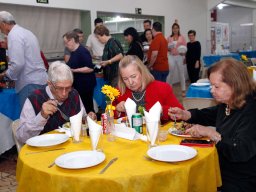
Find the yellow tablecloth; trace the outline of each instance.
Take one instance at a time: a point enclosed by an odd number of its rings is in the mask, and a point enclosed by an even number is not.
[[[144,157],[148,149],[147,143],[139,140],[133,141],[117,138],[115,142],[111,142],[107,141],[104,135],[103,148],[106,158],[104,162],[96,166],[84,169],[76,170],[71,170],[60,168],[55,165],[49,169],[48,166],[59,156],[65,153],[81,150],[90,150],[90,139],[85,137],[83,142],[76,144],[72,143],[71,139],[66,143],[46,149],[65,148],[64,150],[59,150],[33,154],[26,154],[27,152],[45,150],[40,148],[35,148],[25,145],[20,152],[17,165],[17,170],[18,192],[37,192],[41,191],[54,192],[82,192],[80,191],[93,192],[152,192],[156,191],[159,192],[185,192],[189,191],[198,192],[215,192],[217,187],[221,185],[221,179],[218,160],[218,156],[215,147],[209,147],[205,148],[195,147],[199,154],[194,158],[187,161],[175,163],[170,163],[154,161],[147,161]],[[172,144],[179,144],[181,138],[169,135],[167,141],[160,143],[161,145]],[[118,157],[118,159],[114,164],[110,166],[104,174],[99,174],[100,170],[114,157]],[[163,128],[169,128],[170,124]]]

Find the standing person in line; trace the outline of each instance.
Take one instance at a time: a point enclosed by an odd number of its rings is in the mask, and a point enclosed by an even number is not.
[[[192,30],[191,30],[189,31],[188,32],[188,37],[190,41],[190,42],[187,43],[187,47],[186,60],[187,68],[190,81],[192,83],[196,82],[199,78],[199,74],[201,65],[200,61],[201,55],[201,47],[200,42],[195,40],[196,35],[196,31]]]
[[[141,34],[140,38],[141,42],[143,42],[147,41],[146,37],[145,36],[145,32],[147,29],[151,29],[152,26],[150,25],[152,25],[151,20],[144,20],[143,25],[144,29],[144,33],[142,34]]]
[[[93,33],[89,35],[86,43],[86,46],[91,53],[92,57],[92,58],[97,59],[101,58],[103,54],[104,44],[99,41],[96,37],[94,33]],[[100,25],[103,25],[103,20],[100,18],[96,18],[94,21],[95,28],[96,27]]]
[[[81,45],[84,41],[84,35],[82,30],[78,28],[76,28],[72,30],[79,36],[79,42]],[[69,48],[65,47],[64,52],[64,61],[67,63],[69,61],[71,53],[68,49]]]
[[[147,65],[155,79],[164,82],[166,82],[166,78],[169,72],[168,61],[167,55],[168,49],[168,44],[166,40],[161,31],[162,31],[162,27],[161,23],[157,22],[156,21],[153,25],[152,31],[154,38],[150,46],[148,53],[148,63]]]
[[[66,46],[71,53],[70,58],[67,64],[71,69],[74,75],[74,80],[73,87],[78,91],[87,113],[91,111],[93,111],[94,113],[93,102],[93,91],[96,84],[96,78],[93,70],[94,66],[92,63],[92,59],[90,53],[84,46],[79,43],[79,37],[76,32],[72,31],[71,32],[67,32],[63,37],[65,46]]]
[[[8,48],[9,64],[8,69],[0,74],[0,80],[5,76],[15,81],[15,89],[18,94],[20,102],[21,107],[22,107],[27,97],[36,89],[42,88],[47,82],[47,75],[44,63],[41,57],[39,44],[37,39],[35,35],[30,31],[16,24],[14,17],[10,13],[5,11],[0,11],[0,28],[1,32],[7,35]]]
[[[178,73],[181,86],[182,93],[182,97],[185,97],[186,86],[185,83],[185,70],[184,72],[185,53],[179,53],[178,49],[179,49],[180,46],[186,46],[186,41],[183,35],[180,34],[180,27],[178,23],[174,23],[172,26],[172,32],[171,36],[167,38],[168,43],[169,57],[169,68],[170,72],[167,78],[167,82],[171,85],[172,85],[174,79],[174,74],[177,70],[174,69],[176,68],[178,69]]]
[[[104,78],[108,83],[109,84],[115,87],[117,86],[118,70],[118,65],[119,61],[123,58],[123,49],[119,41],[111,37],[111,36],[107,27],[103,25],[100,25],[95,28],[94,32],[97,38],[100,42],[105,44],[103,52],[102,60],[101,65],[103,68]]]
[[[129,46],[129,48],[126,54],[127,55],[134,55],[138,56],[143,62],[143,57],[144,57],[143,53],[143,49],[142,44],[139,37],[138,33],[136,29],[132,27],[130,27],[124,30],[124,37],[127,42],[128,42]]]

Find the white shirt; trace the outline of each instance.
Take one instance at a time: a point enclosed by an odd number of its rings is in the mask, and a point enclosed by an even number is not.
[[[16,131],[17,137],[17,138],[20,142],[25,143],[27,139],[31,138],[31,137],[39,135],[42,130],[43,130],[48,120],[43,117],[40,112],[37,114],[36,115],[33,107],[32,104],[29,99],[26,99],[25,103],[22,109],[20,117],[20,124]],[[54,99],[54,97],[51,92],[48,86],[46,88],[46,92],[50,99]],[[87,115],[83,104],[80,97],[80,107],[83,112],[83,116],[85,116]],[[58,128],[57,126],[56,129]]]
[[[35,35],[30,31],[24,28],[23,28],[16,24],[13,27],[7,36],[8,40],[8,47],[9,65],[6,74],[9,78],[15,81],[15,86],[17,93],[25,86],[29,84],[35,84],[42,85],[46,84],[47,80],[47,75],[45,67],[43,61],[41,57],[39,44],[37,39]]]
[[[100,58],[103,54],[103,50],[105,45],[100,42],[96,37],[95,34],[90,34],[88,37],[86,44],[86,46],[90,48],[92,51],[93,56],[100,56]]]

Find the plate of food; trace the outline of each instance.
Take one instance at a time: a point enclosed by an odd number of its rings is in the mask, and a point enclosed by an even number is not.
[[[127,117],[120,117],[122,118],[118,118],[117,121],[118,124],[125,123],[126,123],[127,119]]]
[[[176,136],[188,138],[193,137],[189,134],[185,133],[187,131],[185,130],[189,128],[193,125],[186,123],[182,123],[179,125],[177,125],[174,127],[169,128],[168,132],[173,135]]]

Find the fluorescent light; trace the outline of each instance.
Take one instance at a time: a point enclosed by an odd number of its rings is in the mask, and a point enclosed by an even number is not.
[[[221,3],[217,5],[217,6],[219,10],[223,9],[223,7],[229,6],[226,4]]]
[[[240,26],[253,26],[255,24],[253,23],[242,23],[244,24],[240,24]]]

